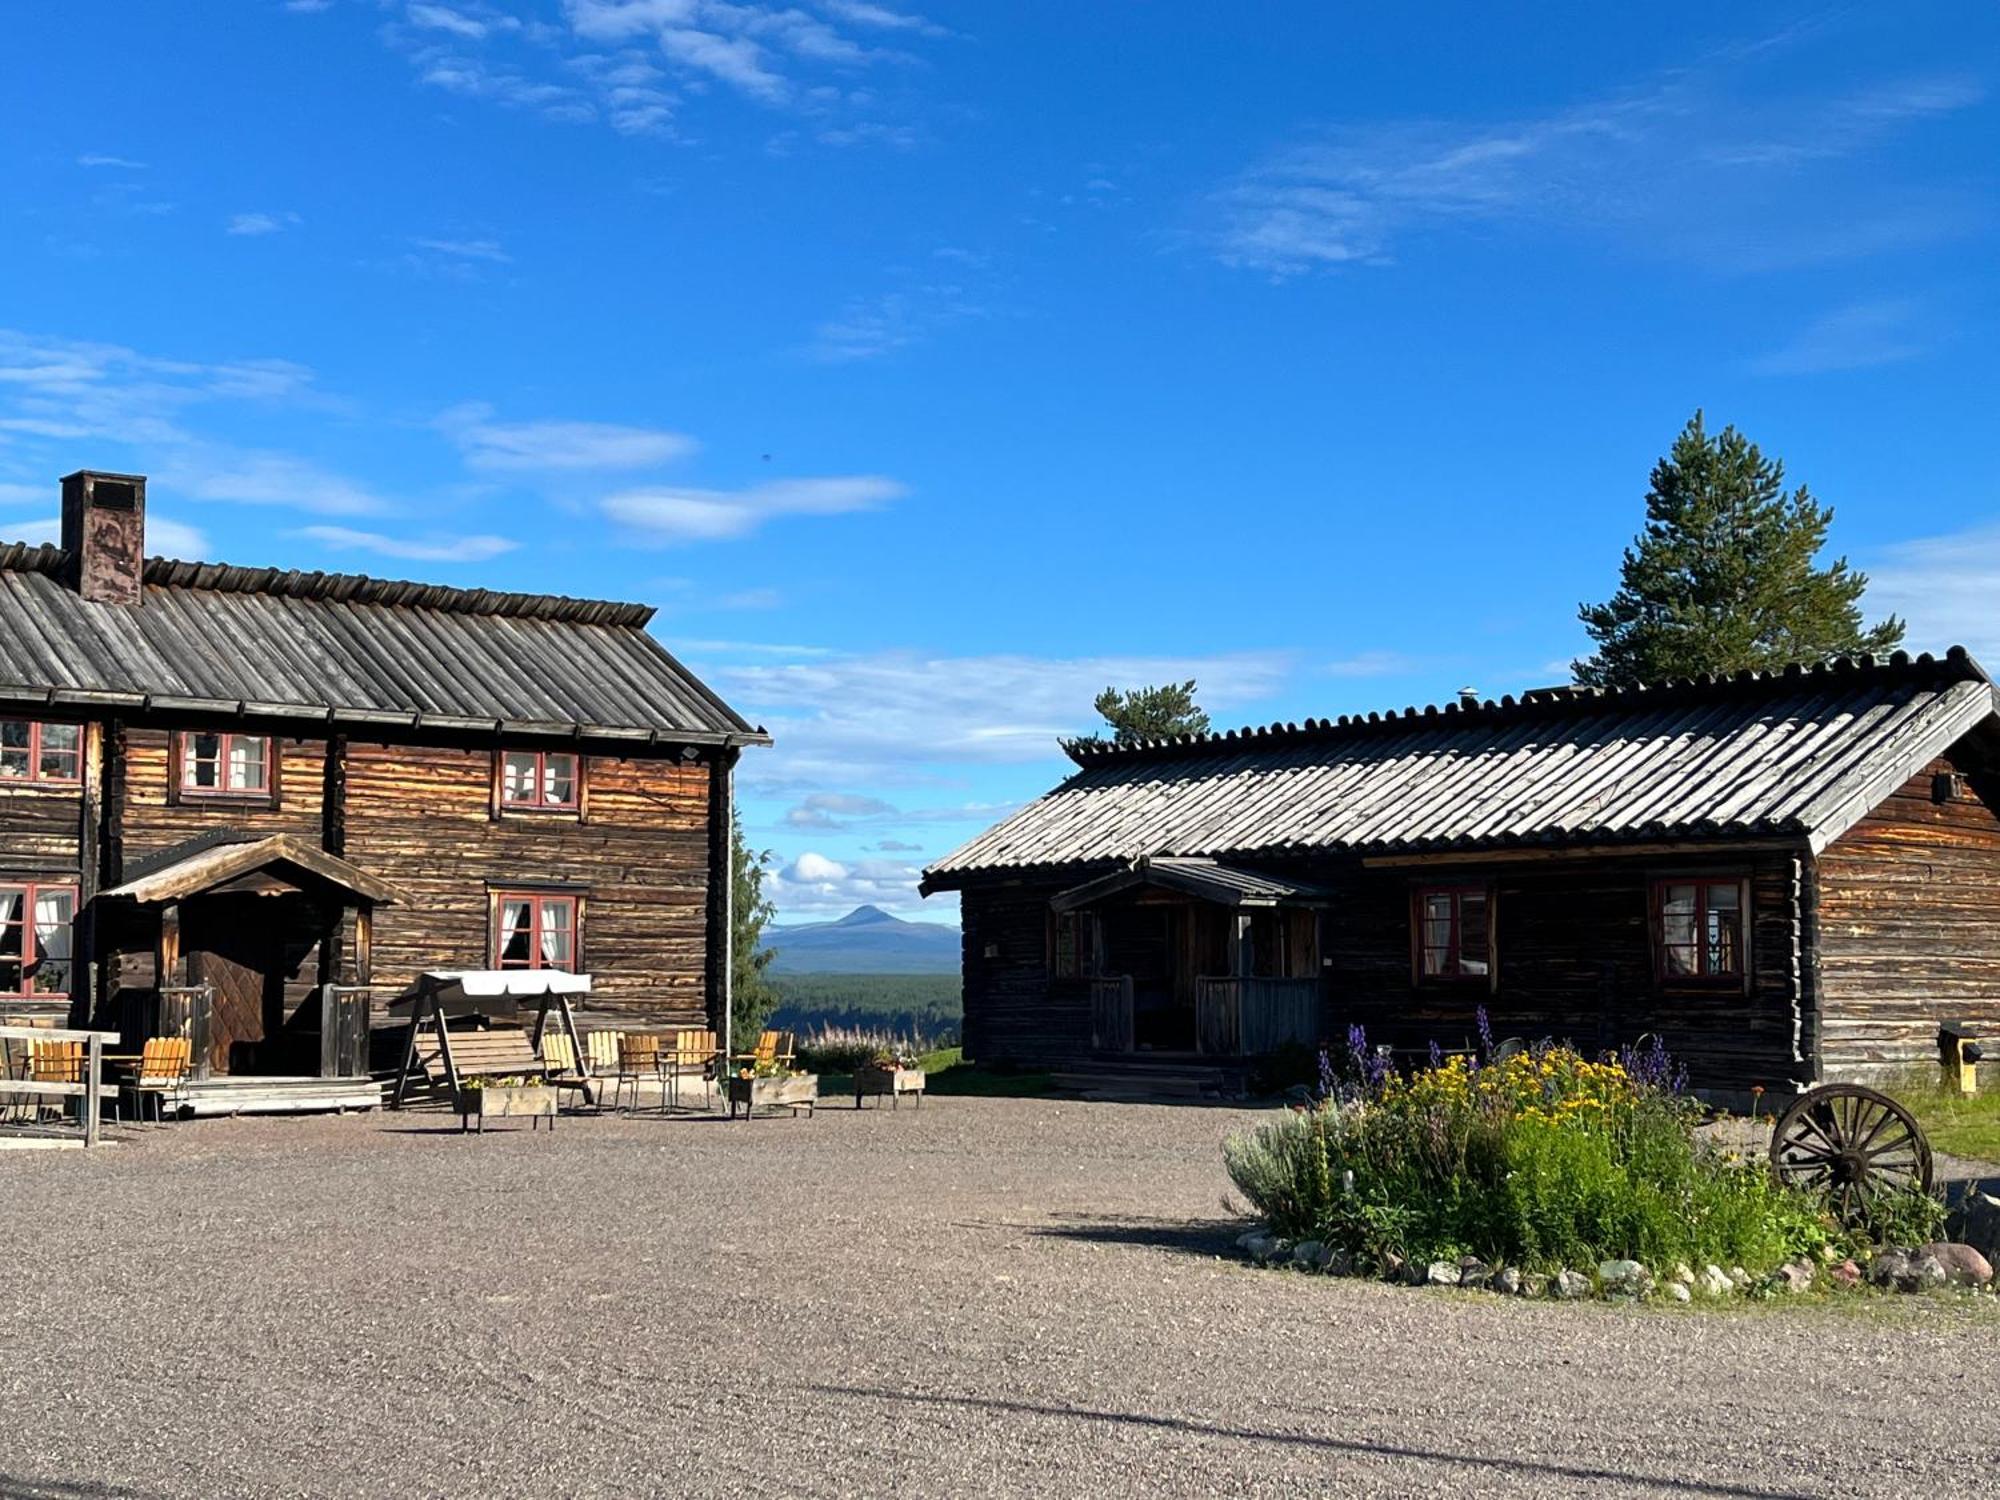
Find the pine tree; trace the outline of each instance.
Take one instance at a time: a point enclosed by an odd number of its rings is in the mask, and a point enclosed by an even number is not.
[[[728,1044],[732,1054],[749,1051],[780,998],[766,973],[776,953],[764,944],[764,932],[776,913],[763,888],[771,857],[767,851],[751,851],[745,839],[739,815],[732,818],[732,1034]]]
[[[1782,462],[1768,459],[1731,425],[1711,439],[1699,410],[1652,472],[1645,529],[1624,552],[1621,585],[1610,601],[1580,607],[1580,617],[1598,650],[1571,665],[1577,683],[1597,687],[1627,686],[1670,678],[1817,663],[1841,655],[1894,650],[1902,640],[1905,624],[1894,616],[1864,628],[1860,600],[1868,581],[1842,558],[1823,568],[1815,565],[1834,516],[1802,486],[1786,494]]]
[[[1115,742],[1122,745],[1185,734],[1204,734],[1210,729],[1210,719],[1195,701],[1197,683],[1192,678],[1184,683],[1120,690],[1109,686],[1096,697],[1093,707],[1113,731]],[[1102,743],[1102,735],[1089,737],[1089,742]]]

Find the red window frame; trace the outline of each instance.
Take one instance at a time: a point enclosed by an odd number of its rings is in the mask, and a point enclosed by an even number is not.
[[[27,758],[27,773],[23,776],[9,776],[0,771],[0,785],[50,785],[73,786],[81,783],[84,742],[83,725],[61,721],[46,721],[6,718],[0,723],[25,725],[28,731]],[[70,756],[73,768],[67,775],[50,775],[43,771],[46,729],[57,727],[74,730],[77,742],[72,750],[55,752]],[[22,747],[0,747],[17,751]]]
[[[277,740],[272,735],[223,730],[183,730],[175,732],[176,768],[174,784],[178,797],[184,800],[276,801],[277,793]],[[195,757],[191,741],[196,735],[214,734],[219,742],[213,759],[218,769],[218,779],[226,779],[232,749],[239,740],[261,740],[263,745],[263,786],[251,788],[232,788],[222,785],[206,787],[193,781],[194,767],[210,757]]]
[[[1495,905],[1493,887],[1483,881],[1424,885],[1413,890],[1411,910],[1413,971],[1417,984],[1429,985],[1477,984],[1490,986],[1496,978],[1494,931]],[[1477,895],[1484,900],[1486,909],[1483,970],[1466,970],[1462,907],[1465,896]],[[1428,903],[1439,896],[1450,899],[1446,944],[1439,950],[1428,942]],[[1430,952],[1442,951],[1449,966],[1436,972],[1429,968],[1427,960]]]
[[[495,804],[502,812],[575,812],[580,810],[585,758],[578,752],[503,750],[495,754]],[[543,792],[548,783],[548,761],[556,756],[572,761],[568,800],[551,802],[544,799]],[[533,758],[534,766],[530,797],[509,798],[507,784],[507,769],[509,758]]]
[[[1734,986],[1746,983],[1750,970],[1749,881],[1740,874],[1708,872],[1655,877],[1651,889],[1651,930],[1653,938],[1656,980],[1663,986]],[[1666,927],[1666,900],[1669,887],[1692,886],[1696,895],[1692,916],[1693,946],[1698,967],[1693,972],[1677,972],[1669,968],[1669,949],[1686,945],[1668,943]],[[1733,937],[1734,968],[1709,969],[1710,947],[1707,937],[1712,893],[1721,887],[1736,891],[1735,920]]]
[[[492,967],[498,969],[537,970],[548,969],[580,973],[580,932],[581,904],[578,894],[529,890],[494,892],[492,914]],[[567,911],[566,922],[554,930],[568,932],[570,950],[567,964],[551,962],[542,954],[543,913],[546,908]],[[527,903],[530,913],[528,953],[525,960],[508,960],[505,951],[511,934],[505,923],[506,908],[511,903]]]
[[[19,924],[7,920],[0,909],[0,952],[7,948],[6,932],[18,926],[20,933],[19,947],[20,987],[13,989],[0,988],[0,995],[15,999],[68,999],[72,992],[75,974],[74,929],[79,888],[72,884],[17,881],[0,881],[0,891],[20,891],[22,899],[22,915]],[[35,918],[39,897],[46,893],[62,893],[69,897],[69,925],[72,931],[69,982],[60,990],[42,989],[34,971],[42,962]]]

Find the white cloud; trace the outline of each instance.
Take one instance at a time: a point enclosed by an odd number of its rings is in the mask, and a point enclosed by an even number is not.
[[[405,15],[411,25],[425,29],[443,31],[462,38],[483,39],[497,27],[504,29],[518,29],[519,21],[511,17],[501,17],[489,20],[443,4],[417,3],[413,0],[406,8]]]
[[[1917,304],[1905,299],[1857,303],[1840,308],[1813,320],[1789,342],[1752,362],[1752,372],[1768,375],[1808,375],[1876,367],[1921,357],[1934,346]]]
[[[1839,95],[1775,97],[1772,82],[1723,68],[1675,73],[1659,84],[1550,114],[1495,124],[1419,121],[1331,129],[1260,162],[1215,192],[1205,204],[1206,238],[1224,263],[1285,277],[1316,269],[1389,261],[1404,238],[1451,224],[1534,222],[1619,235],[1651,252],[1694,258],[1732,270],[1766,269],[1859,254],[1955,232],[1976,211],[1966,191],[1909,185],[1857,198],[1834,190],[1830,169],[1920,121],[1967,108],[1983,96],[1978,84],[1960,77],[1914,78]]]
[[[398,559],[440,563],[461,563],[486,561],[517,549],[520,543],[507,537],[479,534],[452,536],[431,536],[421,539],[399,538],[379,533],[328,525],[302,527],[300,534],[338,550],[363,550]]]
[[[748,758],[742,770],[747,783],[813,785],[820,789],[938,781],[938,765],[1059,763],[1058,739],[1099,728],[1091,701],[1107,684],[1128,685],[1197,679],[1201,703],[1223,724],[1283,689],[1299,665],[1295,652],[1243,652],[1196,656],[1093,656],[1050,658],[1021,655],[935,656],[915,653],[829,654],[772,661],[742,650],[702,649],[726,643],[682,644],[682,655],[696,657],[703,676],[742,712],[768,726],[784,749],[783,758]],[[955,815],[976,821],[987,809],[967,807]]]
[[[914,911],[922,906],[916,888],[922,872],[917,865],[897,860],[869,859],[843,862],[809,850],[767,876],[766,892],[787,919],[815,915],[841,915],[863,904]]]
[[[283,452],[225,449],[205,446],[178,454],[157,469],[157,484],[198,500],[279,507],[318,514],[353,516],[387,514],[396,507],[361,483],[324,468],[309,459]]]
[[[906,494],[905,486],[881,475],[782,479],[734,491],[661,487],[629,490],[609,496],[602,503],[603,512],[645,544],[658,545],[737,539],[782,516],[839,514],[876,509]]]
[[[299,214],[291,212],[248,212],[233,215],[226,223],[225,233],[235,236],[261,236],[277,233],[301,223]]]
[[[429,237],[416,237],[410,242],[418,249],[454,260],[506,264],[511,262],[511,257],[498,242],[490,238],[472,239],[449,239]]]
[[[94,169],[146,170],[147,163],[112,155],[99,154],[85,154],[77,158],[78,165]]]
[[[199,529],[149,510],[146,519],[146,548],[148,555],[195,561],[208,559],[210,548],[208,537]],[[8,539],[37,544],[60,544],[61,524],[59,515],[14,522],[0,520],[0,533]]]
[[[1894,613],[1906,619],[1909,650],[1939,652],[1953,644],[1962,644],[1991,664],[2000,659],[2000,524],[1991,524],[1951,534],[1913,540],[1887,547],[1867,566],[1870,582],[1863,604],[1871,620],[1883,613]]]
[[[460,446],[469,467],[490,471],[560,471],[637,469],[657,466],[693,453],[699,445],[687,435],[662,429],[583,421],[545,420],[514,423],[494,422],[489,407],[470,404],[445,413],[437,424]]]

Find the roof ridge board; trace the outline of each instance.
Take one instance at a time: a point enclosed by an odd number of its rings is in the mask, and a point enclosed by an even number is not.
[[[1901,765],[1916,747],[1929,745],[1938,735],[1940,724],[1954,724],[1964,717],[1967,729],[1990,711],[1990,701],[1966,694],[1964,707],[1952,705],[1950,689],[1920,703],[1915,697],[1883,714],[1885,734],[1880,744],[1854,745],[1820,781],[1818,792],[1798,805],[1794,814],[1816,831],[1827,812],[1853,800],[1859,793],[1842,785],[1856,778],[1868,784],[1889,774],[1883,767]],[[1899,774],[1898,786],[1916,771],[1905,769]]]
[[[1220,747],[1258,749],[1289,741],[1303,742],[1390,729],[1420,722],[1451,726],[1482,718],[1523,717],[1566,718],[1585,705],[1615,708],[1768,692],[1819,680],[1868,675],[1991,681],[1963,646],[1954,645],[1941,655],[1900,651],[1882,655],[1843,656],[1812,664],[1674,679],[1631,687],[1540,689],[1464,707],[1450,702],[1401,711],[1390,709],[1305,720],[1303,725],[1256,725],[1119,745],[1115,742],[1090,743],[1083,737],[1061,741],[1066,752],[1081,766],[1128,759],[1163,758]]]

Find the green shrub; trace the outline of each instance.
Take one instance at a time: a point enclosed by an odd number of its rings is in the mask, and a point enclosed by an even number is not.
[[[1545,1047],[1480,1066],[1460,1056],[1402,1078],[1378,1076],[1338,1098],[1288,1114],[1225,1143],[1225,1164],[1238,1187],[1280,1236],[1323,1241],[1376,1265],[1393,1255],[1415,1262],[1466,1255],[1541,1271],[1626,1257],[1657,1265],[1711,1261],[1761,1271],[1827,1244],[1833,1229],[1817,1199],[1778,1184],[1759,1166],[1739,1163],[1696,1141],[1697,1106],[1679,1096],[1658,1067],[1639,1078],[1618,1061],[1589,1062],[1567,1049]]]

